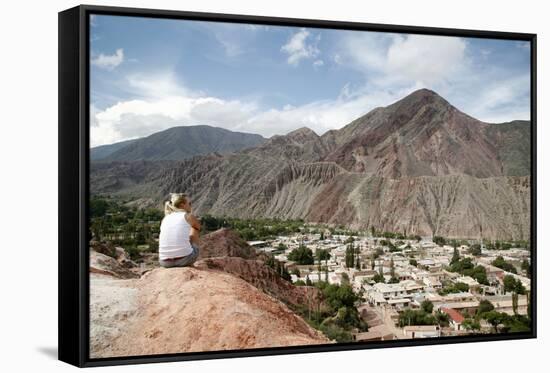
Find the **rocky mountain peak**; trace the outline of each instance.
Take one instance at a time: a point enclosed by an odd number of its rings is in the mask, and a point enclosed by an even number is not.
[[[389,110],[395,110],[412,113],[412,112],[416,112],[426,106],[436,107],[441,110],[453,107],[448,101],[432,90],[426,88],[422,88],[413,92],[386,108]]]
[[[314,131],[309,128],[304,126],[304,127],[299,128],[287,134],[286,137],[291,139],[299,143],[304,143],[308,141],[318,139],[319,137]]]

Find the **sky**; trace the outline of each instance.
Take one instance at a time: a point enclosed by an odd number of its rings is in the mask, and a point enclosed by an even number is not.
[[[328,130],[340,128],[376,107],[389,105],[421,87],[435,91],[460,110],[482,121],[498,123],[519,119],[530,120],[530,44],[521,41],[325,29],[119,16],[93,15],[90,20],[90,142],[92,147],[145,136],[174,126],[209,125],[236,131],[255,133],[268,137],[306,126],[321,135]]]

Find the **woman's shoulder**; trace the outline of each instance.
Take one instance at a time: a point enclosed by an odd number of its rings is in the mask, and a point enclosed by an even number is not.
[[[182,220],[182,219],[186,217],[186,213],[178,212],[173,212],[163,217],[161,222],[176,221]]]

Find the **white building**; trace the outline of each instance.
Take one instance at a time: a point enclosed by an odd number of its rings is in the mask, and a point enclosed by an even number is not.
[[[403,333],[406,338],[410,338],[414,339],[421,338],[431,338],[440,337],[441,333],[439,326],[435,325],[415,325],[413,326],[405,326],[403,329]]]

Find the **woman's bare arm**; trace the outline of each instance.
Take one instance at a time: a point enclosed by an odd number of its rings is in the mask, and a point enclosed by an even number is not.
[[[200,231],[201,227],[200,221],[192,214],[189,213],[185,215],[185,217],[187,221],[192,227],[198,231]]]

